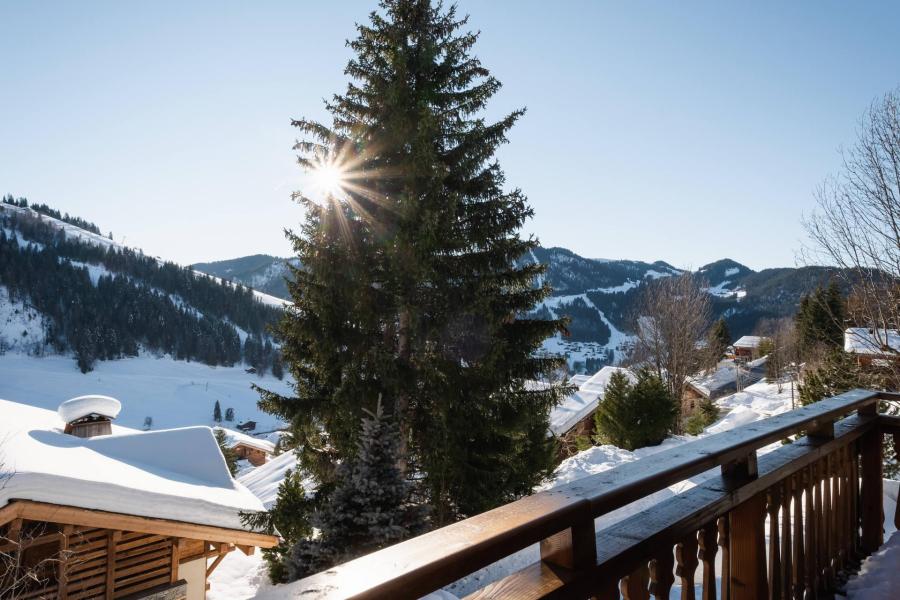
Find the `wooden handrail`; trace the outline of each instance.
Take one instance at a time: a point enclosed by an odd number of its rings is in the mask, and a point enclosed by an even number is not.
[[[688,510],[689,505],[667,509],[670,520],[666,535],[679,535],[736,506],[777,479],[793,473],[820,457],[825,450],[855,440],[874,427],[877,400],[888,397],[876,391],[854,390],[796,410],[675,447],[671,450],[545,491],[324,571],[300,582],[304,598],[415,598],[437,589],[534,543],[541,542],[542,561],[513,576],[520,579],[493,584],[486,597],[544,597],[563,587],[575,593],[587,593],[587,586],[597,587],[597,577],[620,577],[627,560],[614,567],[608,552],[619,547],[612,557],[630,556],[636,561],[652,547],[653,536],[646,536],[637,543],[632,538],[628,552],[605,539],[596,542],[593,519],[671,485],[718,467],[722,470],[691,494],[678,495],[679,502],[697,502],[702,495],[705,508]],[[804,430],[810,438],[765,456],[765,468],[757,466],[756,449]],[[839,417],[858,410],[860,416],[842,423],[836,440],[834,424]],[[516,590],[514,595],[500,593],[497,584]],[[788,461],[772,471],[773,460]]]

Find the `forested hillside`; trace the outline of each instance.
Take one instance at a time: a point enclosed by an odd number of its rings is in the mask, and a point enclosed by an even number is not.
[[[279,356],[268,329],[281,316],[280,306],[263,303],[250,288],[220,281],[171,262],[164,262],[100,236],[98,227],[92,223],[65,215],[64,221],[50,207],[28,208],[26,200],[6,198],[0,206],[0,282],[10,303],[22,306],[11,312],[37,311],[43,318],[43,345],[48,352],[72,352],[82,372],[90,370],[96,361],[137,355],[141,350],[170,354],[173,358],[203,362],[210,365],[232,365],[242,361],[262,371],[272,368],[280,373]],[[13,321],[0,325],[0,351],[13,345],[9,338],[19,334]]]

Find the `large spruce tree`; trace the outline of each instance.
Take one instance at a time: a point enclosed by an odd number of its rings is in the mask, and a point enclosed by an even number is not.
[[[336,462],[353,453],[363,408],[374,409],[370,399],[382,397],[400,430],[399,467],[415,480],[436,524],[480,512],[529,492],[553,467],[553,448],[546,434],[549,410],[565,391],[562,387],[525,386],[528,380],[544,379],[562,364],[560,359],[537,355],[542,341],[562,328],[562,322],[524,317],[550,290],[533,283],[544,267],[521,260],[538,243],[517,233],[533,212],[519,189],[509,189],[494,155],[523,110],[489,123],[482,113],[500,85],[471,53],[478,35],[465,31],[467,19],[427,0],[385,0],[349,44],[355,54],[345,71],[352,78],[346,91],[326,104],[333,118],[330,126],[302,119],[293,123],[305,136],[297,145],[304,168],[340,171],[340,190],[331,190],[324,201],[298,194],[308,217],[299,232],[289,234],[300,263],[289,286],[294,303],[280,327],[284,360],[296,383],[292,398],[262,391],[261,407],[291,421],[303,465],[327,487],[332,481]]]

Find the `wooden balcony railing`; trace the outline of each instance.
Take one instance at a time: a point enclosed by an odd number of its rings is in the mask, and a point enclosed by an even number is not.
[[[900,419],[877,414],[878,400],[900,400],[900,395],[862,390],[853,391],[755,423],[710,436],[523,499],[324,571],[301,582],[302,598],[417,598],[538,542],[541,560],[469,595],[469,599],[586,598],[635,600],[668,598],[677,576],[683,600],[695,598],[695,581],[706,599],[744,600],[828,597],[839,585],[841,580],[882,543],[882,435],[900,435]],[[594,519],[679,482],[703,474],[698,485],[598,531]],[[757,449],[802,431],[805,436],[757,458]]]

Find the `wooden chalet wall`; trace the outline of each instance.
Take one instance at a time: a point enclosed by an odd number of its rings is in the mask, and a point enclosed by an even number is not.
[[[211,544],[205,541],[125,531],[28,521],[17,519],[4,528],[0,526],[0,599],[31,600],[58,598],[66,600],[112,599],[136,596],[167,588],[180,581],[179,565],[200,559],[214,558],[213,564],[204,567],[207,576],[235,546],[223,543]],[[187,596],[176,587],[165,595],[168,600],[180,600]]]
[[[121,598],[177,581],[179,557],[177,539],[156,535],[67,525],[59,526],[43,523],[26,523],[25,530],[14,522],[9,530],[21,540],[24,568],[35,569],[37,581],[7,589],[13,576],[7,564],[5,573],[0,566],[0,580],[4,581],[0,598],[14,597],[18,600],[28,600],[34,598],[58,598],[66,600]],[[13,557],[11,541],[4,548],[9,556]]]

